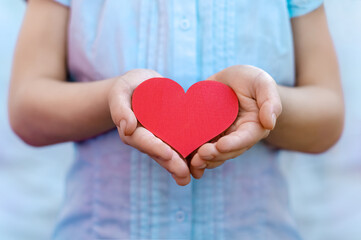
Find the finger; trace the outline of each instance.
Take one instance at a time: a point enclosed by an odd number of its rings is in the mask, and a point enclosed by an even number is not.
[[[198,169],[195,168],[191,169],[192,176],[196,179],[199,179],[203,176],[205,169]]]
[[[269,101],[265,101],[267,102],[263,103],[260,109],[259,114],[259,118],[261,123],[264,128],[269,130],[273,130],[276,125],[277,120],[277,116],[275,112],[274,113],[274,108],[271,102]]]
[[[212,169],[217,167],[221,165],[226,161],[224,160],[220,161],[214,160],[208,161],[201,158],[200,157],[198,153],[196,154],[195,154],[191,161],[190,168],[190,170],[194,178],[198,179],[201,178],[204,173],[204,171],[207,167],[207,169]]]
[[[216,156],[220,154],[220,153],[216,147],[216,144],[217,142],[213,143],[207,143],[203,145],[199,148],[197,152],[199,157],[201,160],[197,160],[199,161],[194,163],[195,164],[200,164],[200,161],[203,160],[205,161],[209,160],[213,160]],[[202,164],[204,165],[203,161]],[[196,166],[198,165],[194,165]]]
[[[233,159],[237,157],[247,151],[250,148],[246,147],[248,148],[245,148],[238,150],[226,153],[220,153],[217,155],[216,155],[214,159],[207,161],[207,168],[212,168],[213,164],[212,166],[211,162],[223,162],[227,160]],[[217,166],[216,163],[215,165]]]
[[[126,84],[127,82],[127,84],[131,90],[134,90],[138,85],[146,80],[151,78],[162,77],[159,73],[153,70],[149,69],[134,69],[127,72],[123,75],[121,77]]]
[[[170,173],[172,174],[175,179],[175,177],[178,179],[182,179],[186,178],[190,176],[190,172],[186,162],[181,158],[179,156],[176,152],[174,152],[174,156],[169,160],[165,160],[160,158],[154,157],[152,157],[158,164],[164,168]]]
[[[121,113],[119,117],[120,118],[119,127],[123,132],[123,133],[125,136],[129,136],[133,134],[137,127],[138,123],[136,118],[132,110],[131,109],[124,106],[120,106],[118,110],[122,112]]]
[[[184,178],[180,178],[174,175],[172,175],[172,176],[178,185],[183,186],[184,186],[190,183],[191,179],[190,174],[188,176]]]
[[[184,168],[183,164],[177,159],[165,160],[152,156],[150,157],[158,163],[158,164],[169,172],[178,185],[183,186],[187,185],[191,180],[190,173],[188,167]],[[179,163],[183,166],[179,167],[177,163]],[[183,172],[179,172],[180,168]],[[185,167],[186,165],[186,164],[183,160]]]
[[[203,176],[205,169],[207,166],[206,161],[200,158],[197,152],[192,159],[190,163],[190,170],[194,178],[199,179]]]
[[[206,168],[208,169],[212,169],[217,167],[223,164],[226,161],[206,161],[200,158],[198,154],[196,154],[192,160],[191,162],[190,169],[191,172],[193,177],[197,179],[200,179],[203,175]],[[192,163],[192,162],[194,162],[193,166]]]
[[[119,128],[121,127],[123,135],[129,136],[130,135],[134,132],[137,126],[137,120],[131,108],[131,97],[129,91],[126,87],[120,87],[118,86],[119,89],[115,90],[116,94],[112,94],[113,98],[109,100],[109,106],[112,112],[111,113],[112,119],[115,125]],[[123,83],[119,85],[124,85],[124,83]]]
[[[166,144],[158,138],[157,138],[149,131],[142,127],[138,127],[135,131],[131,136],[126,136],[122,135],[122,130],[120,130],[121,139],[127,144],[150,156],[160,164],[164,168],[172,174],[173,174],[178,178],[183,179],[183,183],[185,180],[182,178],[189,178],[190,174],[189,169],[185,161],[173,150]]]
[[[260,110],[259,113],[259,117],[260,121],[264,128],[271,130],[275,127],[277,117],[281,114],[282,110],[282,106],[278,90],[277,85],[273,79],[270,75],[263,71],[256,77],[255,86],[255,90],[256,94],[257,104]]]
[[[190,171],[185,161],[179,157],[179,155],[175,152],[174,152],[172,157],[170,160],[166,160],[155,157],[152,157],[158,164],[164,168],[170,173],[177,183],[177,184],[182,186],[187,185],[190,181],[191,180],[190,175]]]
[[[216,146],[217,145],[217,141],[216,143],[209,143],[205,144],[198,149],[198,154],[200,159],[206,162],[207,162],[207,168],[211,167],[210,166],[209,164],[212,162],[222,161],[230,159],[230,158],[227,157],[232,157],[233,155],[233,151],[231,152],[225,152],[223,153],[218,150]]]
[[[172,159],[174,150],[173,150],[166,144],[158,138],[157,138],[150,132],[146,129],[142,127],[137,127],[133,134],[130,136],[125,136],[124,131],[121,127],[118,130],[120,137],[124,143],[133,147],[151,156],[154,156],[161,159],[168,160]]]
[[[111,105],[113,122],[114,122],[116,126],[120,127],[121,122],[124,121],[123,125],[124,135],[131,135],[135,130],[137,126],[137,120],[132,110],[131,103],[131,99],[134,89],[141,83],[150,78],[158,77],[162,77],[160,74],[152,70],[146,69],[136,69],[129,71],[120,77],[119,77],[115,86],[113,90],[116,94],[110,94],[113,98],[110,102]]]
[[[203,169],[206,168],[207,164],[206,165],[206,160],[205,160],[201,158],[200,157],[198,153],[197,152],[191,160],[190,165],[193,168],[199,169]]]
[[[201,160],[198,160],[199,162],[203,160],[205,163],[206,161],[207,167],[205,168],[212,168],[216,167],[220,165],[221,164],[217,165],[218,162],[223,162],[227,160],[232,159],[242,154],[250,148],[248,147],[247,147],[228,152],[220,152],[217,148],[217,143],[213,144],[208,144],[201,147],[198,151],[198,155]]]
[[[216,161],[211,160],[213,161],[207,161],[207,167],[205,168],[209,169],[213,169],[218,167],[222,165],[227,161],[225,160],[230,160],[228,159],[224,160]]]
[[[222,153],[227,153],[240,151],[243,149],[247,149],[255,144],[259,141],[267,136],[270,130],[266,130],[259,124],[251,122],[246,123],[242,124],[237,128],[237,130],[219,139],[216,143],[216,150]]]

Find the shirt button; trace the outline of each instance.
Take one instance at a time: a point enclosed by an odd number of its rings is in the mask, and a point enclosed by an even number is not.
[[[182,30],[188,30],[190,27],[190,22],[187,18],[183,18],[180,22],[180,23],[179,25]]]
[[[179,222],[183,222],[185,219],[185,213],[182,211],[180,210],[176,212],[176,220]]]

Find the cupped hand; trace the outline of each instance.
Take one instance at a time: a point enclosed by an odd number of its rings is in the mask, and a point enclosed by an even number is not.
[[[209,80],[213,80],[221,82],[231,87],[237,95],[240,105],[238,117],[226,132],[222,134],[219,139],[214,142],[205,144],[198,149],[191,160],[190,165],[191,174],[196,178],[201,178],[206,168],[210,169],[220,166],[227,160],[237,157],[249,149],[258,142],[267,137],[270,131],[275,127],[276,121],[282,110],[281,101],[278,92],[276,83],[272,77],[264,71],[256,67],[245,65],[236,65],[225,69],[208,78]]]
[[[180,157],[173,149],[146,129],[139,124],[131,108],[131,100],[133,92],[137,86],[147,79],[157,77],[162,77],[160,74],[152,70],[144,69],[136,69],[130,71],[123,75],[115,79],[115,82],[108,96],[109,107],[112,119],[118,130],[119,136],[124,143],[131,146],[148,155],[164,168],[171,173],[178,185],[187,185],[190,181],[190,171],[185,160]]]

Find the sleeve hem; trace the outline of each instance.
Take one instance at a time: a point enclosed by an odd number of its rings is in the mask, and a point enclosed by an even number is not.
[[[69,7],[70,5],[70,0],[54,0],[54,2],[56,2],[64,6]]]
[[[308,5],[303,7],[295,6],[290,6],[289,9],[289,14],[290,18],[298,17],[306,14],[311,12],[320,7],[323,3],[323,1],[314,1]]]

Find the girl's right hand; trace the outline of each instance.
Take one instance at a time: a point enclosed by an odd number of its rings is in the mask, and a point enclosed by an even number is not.
[[[108,101],[112,119],[118,130],[119,136],[124,143],[131,146],[148,155],[169,172],[170,172],[178,185],[186,185],[191,181],[190,172],[186,162],[171,147],[155,136],[149,131],[139,124],[131,108],[131,100],[133,92],[138,85],[149,78],[162,77],[160,74],[152,70],[146,69],[134,69],[115,79],[115,82],[108,95]]]

